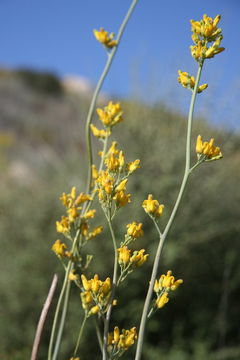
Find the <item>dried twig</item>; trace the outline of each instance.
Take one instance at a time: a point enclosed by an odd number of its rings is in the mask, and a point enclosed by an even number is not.
[[[53,298],[55,292],[58,279],[57,275],[55,273],[54,275],[51,286],[48,293],[46,300],[44,304],[37,327],[37,328],[33,345],[31,357],[31,360],[37,360],[38,352],[43,329],[47,316],[50,306],[52,302]]]

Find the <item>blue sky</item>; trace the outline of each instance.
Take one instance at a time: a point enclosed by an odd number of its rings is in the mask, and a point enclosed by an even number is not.
[[[222,14],[221,25],[224,36],[223,45],[227,50],[213,59],[206,61],[202,81],[209,83],[208,95],[202,94],[200,100],[199,109],[209,117],[209,103],[214,112],[214,121],[227,122],[237,128],[239,121],[238,95],[240,84],[240,54],[239,50],[240,32],[240,0],[217,0],[186,1],[170,0],[166,1],[156,0],[140,0],[128,25],[104,88],[106,92],[121,96],[136,95],[147,101],[155,101],[162,99],[168,103],[179,106],[184,112],[189,96],[177,83],[177,70],[180,69],[194,74],[196,70],[196,65],[190,55],[189,48],[191,44],[191,39],[189,19],[199,20],[205,12],[212,17],[218,14]],[[92,33],[92,29],[104,26],[107,30],[117,32],[120,24],[130,4],[130,0],[115,1],[111,0],[39,0],[0,0],[0,66],[13,67],[28,67],[43,70],[52,71],[60,76],[75,74],[88,78],[93,84],[97,81],[105,62],[106,56],[103,48],[95,40]]]

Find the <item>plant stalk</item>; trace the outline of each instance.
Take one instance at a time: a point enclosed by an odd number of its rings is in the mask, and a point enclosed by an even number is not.
[[[90,125],[92,121],[93,116],[93,112],[96,104],[97,98],[102,87],[104,81],[108,73],[115,55],[117,51],[118,47],[124,31],[132,13],[134,9],[137,4],[138,0],[133,0],[125,17],[120,27],[116,38],[117,44],[108,54],[107,62],[100,77],[95,89],[90,106],[87,117],[85,132],[86,130],[86,140],[88,155],[88,175],[87,182],[86,193],[90,192],[92,178],[92,174],[93,154],[92,149],[90,129]]]
[[[191,173],[190,168],[191,144],[191,138],[193,117],[194,107],[198,88],[203,65],[203,63],[200,63],[198,69],[195,85],[192,95],[189,109],[188,120],[187,134],[186,145],[186,155],[185,170],[182,181],[178,196],[171,214],[167,224],[162,235],[156,222],[154,221],[156,227],[159,234],[159,243],[156,254],[153,266],[151,277],[147,294],[145,301],[140,324],[135,360],[139,360],[141,359],[145,330],[147,317],[151,301],[154,284],[156,277],[160,259],[164,243],[170,229],[174,220],[175,216],[180,204],[190,173]]]
[[[103,347],[102,352],[102,360],[107,360],[108,356],[107,355],[107,344],[109,328],[110,318],[111,318],[112,304],[115,294],[117,283],[117,278],[118,262],[117,245],[114,231],[112,225],[111,215],[107,216],[107,214],[105,214],[107,219],[112,239],[113,243],[114,251],[114,267],[113,274],[112,287],[111,296],[109,302],[108,308],[104,325]]]
[[[33,345],[31,357],[31,360],[37,360],[38,358],[38,352],[40,344],[42,334],[45,322],[51,305],[55,292],[57,284],[58,278],[56,274],[54,274],[54,275],[51,286],[48,293],[47,297],[42,310],[40,318],[38,324]]]
[[[85,314],[83,321],[81,325],[77,341],[74,352],[74,357],[76,356],[80,343],[82,335],[86,322],[87,318],[87,314]]]

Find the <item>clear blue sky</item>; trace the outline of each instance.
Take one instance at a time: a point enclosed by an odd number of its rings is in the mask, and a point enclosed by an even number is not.
[[[240,114],[238,106],[238,95],[240,84],[240,53],[239,49],[240,37],[240,0],[203,0],[199,1],[185,0],[170,0],[166,1],[156,0],[140,0],[126,30],[109,76],[104,86],[104,90],[115,95],[124,96],[135,93],[149,101],[154,101],[160,98],[167,98],[170,94],[175,98],[173,102],[184,109],[186,94],[177,83],[177,70],[180,69],[194,74],[196,70],[196,65],[190,55],[189,48],[191,44],[191,39],[189,19],[199,20],[205,12],[212,17],[218,14],[222,14],[221,25],[224,36],[223,45],[227,50],[207,62],[203,74],[203,82],[209,82],[209,91],[208,96],[203,94],[199,106],[203,109],[210,105],[215,109],[214,122],[223,114],[220,122],[228,121],[232,125],[237,125]],[[131,0],[101,0],[0,0],[0,66],[13,67],[29,67],[41,70],[53,71],[60,76],[68,74],[77,74],[87,78],[95,84],[105,63],[105,53],[101,45],[96,42],[91,30],[103,26],[108,30],[116,32],[130,4]],[[234,105],[234,115],[230,111]]]

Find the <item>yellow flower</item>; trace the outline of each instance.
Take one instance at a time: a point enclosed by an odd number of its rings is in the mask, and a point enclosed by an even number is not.
[[[82,222],[80,226],[81,234],[86,237],[88,237],[88,231],[89,227],[87,223],[86,222]]]
[[[168,296],[168,292],[164,292],[163,295],[159,296],[156,301],[156,304],[157,308],[162,308],[169,300]]]
[[[77,280],[78,277],[77,273],[76,275],[74,270],[72,270],[69,274],[68,278],[70,281],[74,281]]]
[[[94,35],[98,41],[104,45],[108,48],[112,48],[117,45],[117,41],[112,39],[114,38],[114,33],[108,34],[108,32],[101,27],[99,31],[97,30],[93,30]]]
[[[114,343],[117,344],[119,340],[120,336],[120,332],[118,327],[117,326],[114,328],[113,337]]]
[[[98,178],[96,180],[100,188],[105,191],[108,195],[112,194],[113,189],[114,185],[114,178],[111,176],[110,175],[108,171],[104,171],[102,170],[99,174]],[[99,194],[100,196],[100,191]],[[99,198],[100,200],[100,197]]]
[[[93,134],[94,136],[100,138],[104,139],[110,135],[110,132],[109,131],[101,130],[100,130],[92,124],[90,126]]]
[[[128,181],[128,179],[124,179],[126,180],[122,180],[119,184],[115,189],[116,192],[125,191],[126,189],[126,185]]]
[[[225,48],[223,47],[219,47],[220,43],[222,39],[220,36],[213,44],[212,46],[208,47],[202,45],[200,41],[196,46],[190,46],[192,56],[197,60],[209,58],[212,58],[217,54],[225,50]]]
[[[137,338],[136,327],[131,328],[130,330],[126,330],[126,331],[124,335],[125,335],[125,348],[129,348],[130,346],[134,344],[134,340]]]
[[[134,342],[137,338],[137,332],[135,327],[134,327],[129,330],[122,329],[121,334],[119,328],[116,326],[114,329],[113,333],[109,333],[108,336],[108,345],[114,345],[118,348],[125,351],[129,349],[128,348],[134,344]]]
[[[82,305],[84,309],[88,311],[88,315],[93,315],[99,312],[100,309],[105,312],[107,308],[111,294],[111,281],[109,277],[104,281],[99,280],[99,278],[97,274],[94,275],[94,278],[87,280],[86,276],[82,274],[81,276],[83,288],[84,291],[81,293]]]
[[[150,193],[147,200],[144,200],[142,205],[145,211],[149,214],[154,216],[155,217],[159,217],[162,215],[164,207],[164,205],[160,205],[158,201],[153,199],[152,195]]]
[[[82,193],[81,192],[75,201],[75,204],[78,205],[79,205],[87,201],[92,200],[90,196],[86,194]]]
[[[219,47],[220,43],[221,43],[222,37],[219,37],[213,44],[211,47],[209,47],[205,53],[205,58],[212,58],[217,54],[225,50],[225,48],[223,47]]]
[[[88,309],[91,305],[93,301],[93,298],[90,291],[85,291],[80,294],[82,302],[83,309]]]
[[[193,90],[195,86],[195,79],[194,77],[189,75],[187,72],[183,72],[180,70],[179,69],[178,74],[179,74],[178,81],[183,87]],[[208,87],[208,84],[204,84],[199,86],[197,92],[200,93]]]
[[[118,261],[120,265],[123,264],[125,266],[129,263],[131,255],[131,250],[126,246],[122,247],[117,249],[118,253]]]
[[[83,273],[81,276],[82,283],[84,290],[88,291],[91,290],[91,281],[88,281],[85,275]]]
[[[161,275],[160,282],[161,280],[161,286],[164,288],[170,288],[172,284],[173,284],[175,279],[173,275],[172,277],[172,271],[169,270],[167,273],[167,275]]]
[[[82,216],[86,219],[93,218],[94,218],[96,211],[97,210],[93,209],[88,211]]]
[[[105,163],[109,171],[114,171],[118,170],[120,164],[119,163],[119,159],[114,156],[114,154],[111,154],[105,159]]]
[[[121,108],[120,103],[115,103],[115,104],[111,101],[110,101],[107,106],[102,109],[98,108],[97,111],[97,113],[101,122],[107,127],[111,127],[115,125],[123,120],[122,116],[122,112],[123,113]]]
[[[98,171],[95,165],[93,163],[92,168],[92,177],[95,181],[98,177]]]
[[[140,161],[141,160],[137,159],[135,161],[128,163],[127,167],[128,169],[129,174],[131,174],[140,167],[139,165]]]
[[[67,210],[69,220],[71,223],[75,221],[75,220],[79,215],[78,208],[74,207],[72,207]]]
[[[202,158],[207,161],[214,160],[216,160],[222,158],[222,154],[219,147],[215,147],[213,144],[214,142],[214,138],[211,138],[209,142],[203,142],[201,136],[202,135],[198,135],[196,143],[196,151],[198,155],[199,159],[202,155],[203,156],[207,159]]]
[[[145,263],[146,262],[149,255],[150,254],[145,254],[144,256],[145,249],[142,249],[138,251],[134,251],[133,255],[131,256],[130,261],[134,266],[139,267]]]
[[[119,165],[121,169],[124,165],[125,161],[124,155],[122,151],[121,150],[119,154],[119,160],[118,158],[119,161]]]
[[[64,206],[68,208],[72,206],[75,198],[76,198],[76,187],[72,187],[70,194],[63,193],[61,197],[60,198],[61,201]]]
[[[117,156],[119,154],[119,150],[117,148],[118,145],[116,141],[113,141],[108,151],[107,156],[113,155]]]
[[[158,293],[163,290],[169,291],[172,290],[176,290],[179,286],[179,285],[183,283],[183,280],[181,279],[175,280],[175,278],[172,274],[172,271],[169,270],[166,275],[161,275],[159,280],[155,280],[154,289],[155,292]]]
[[[92,232],[89,232],[88,236],[88,240],[89,240],[95,237],[100,234],[103,230],[103,226],[99,226],[95,228],[94,228]]]
[[[98,305],[96,305],[92,307],[89,312],[88,315],[94,315],[98,313],[100,309]]]
[[[54,244],[52,245],[52,249],[55,253],[58,256],[63,257],[65,255],[65,251],[67,248],[67,246],[59,240],[56,240]]]
[[[132,237],[135,238],[137,238],[143,236],[142,223],[133,222],[133,223],[128,224],[127,227],[127,234]]]
[[[93,279],[92,279],[89,281],[91,285],[91,290],[95,293],[97,293],[98,292],[101,285],[101,281],[99,281],[99,278],[97,274],[95,274]]]
[[[109,277],[105,279],[105,281],[101,283],[101,292],[104,293],[102,294],[106,296],[110,293],[111,287],[111,281]]]
[[[127,203],[131,202],[131,198],[130,200],[131,194],[125,194],[125,192],[124,191],[120,191],[118,192],[117,192],[113,198],[116,202],[116,205],[119,207],[125,206]]]
[[[65,234],[63,233],[68,233],[70,230],[70,221],[68,217],[64,216],[62,216],[61,219],[61,221],[57,221],[56,224],[56,228],[57,232],[59,232]]]
[[[218,23],[220,19],[220,15],[218,15],[213,19],[203,14],[203,18],[199,21],[190,20],[192,27],[192,39],[196,45],[190,47],[192,56],[199,62],[201,62],[205,59],[214,57],[217,54],[225,50],[225,48],[220,46],[221,41],[223,37],[221,29],[217,27]],[[209,48],[208,45],[213,42],[214,42]]]
[[[197,34],[211,41],[215,39],[221,32],[221,29],[218,29],[217,26],[220,20],[221,16],[219,15],[218,15],[213,19],[205,14],[204,14],[202,19],[199,21],[190,20],[191,26],[192,24],[192,31]]]
[[[80,360],[80,358],[78,357],[72,357],[68,360]]]

